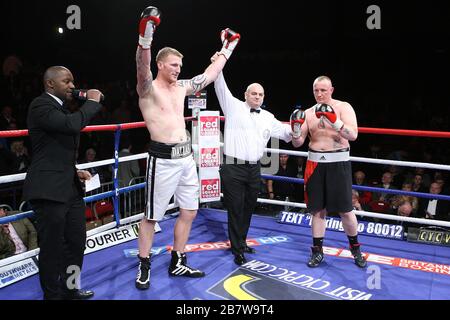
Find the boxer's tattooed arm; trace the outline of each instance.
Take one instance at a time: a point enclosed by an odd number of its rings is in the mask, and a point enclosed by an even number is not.
[[[210,82],[207,81],[207,77],[206,74],[202,74],[195,77],[190,80],[181,80],[177,82],[180,87],[184,87],[187,89],[187,93],[188,95],[196,93],[200,91],[206,87]]]
[[[356,139],[357,135],[357,131],[356,131],[352,128],[345,126],[341,129],[340,134],[341,137],[350,141],[354,141]]]
[[[152,87],[153,77],[150,67],[150,62],[151,58],[150,54],[150,50],[144,50],[138,47],[136,54],[137,79],[137,91],[139,96],[142,97],[148,95]]]

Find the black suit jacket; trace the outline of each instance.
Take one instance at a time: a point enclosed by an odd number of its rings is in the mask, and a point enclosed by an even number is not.
[[[101,104],[94,101],[86,101],[78,112],[72,113],[63,107],[49,94],[45,93],[32,101],[29,108],[27,121],[32,147],[32,160],[25,181],[23,191],[23,200],[31,200],[42,199],[63,202],[68,201],[73,193],[72,184],[74,180],[81,193],[81,184],[77,176],[75,165],[80,131],[84,128],[101,108]]]
[[[450,219],[449,212],[450,210],[449,201],[442,200],[438,200],[437,202],[435,216],[436,219],[439,220],[449,221]],[[421,218],[425,218],[426,216],[426,211],[428,206],[429,200],[430,199],[421,198],[419,201],[419,207],[417,213],[417,217]]]

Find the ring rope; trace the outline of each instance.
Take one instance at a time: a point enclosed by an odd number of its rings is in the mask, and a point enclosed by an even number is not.
[[[380,193],[395,194],[411,196],[429,199],[434,199],[450,201],[450,196],[446,195],[426,193],[408,191],[393,189],[387,189],[376,187],[364,186],[356,185],[352,185],[352,188],[356,190],[375,192]],[[263,174],[260,176],[264,179],[277,181],[288,182],[298,184],[304,184],[304,179],[296,178],[295,177],[277,176]]]
[[[436,138],[450,138],[450,132],[440,131],[411,130],[397,129],[377,128],[358,127],[358,131],[361,133],[373,134],[394,135],[410,136]],[[141,122],[137,122],[120,124],[100,125],[94,125],[85,127],[81,132],[106,131],[115,131],[119,125],[121,130],[126,130],[146,127],[145,122]],[[28,130],[8,130],[6,131],[0,131],[0,138],[28,136]],[[185,121],[195,121],[197,117],[185,117]],[[220,119],[221,121],[225,121],[225,117],[221,116]],[[288,124],[290,122],[282,122]]]
[[[430,137],[439,137],[450,138],[450,132],[425,131],[369,128],[359,128],[359,131],[364,133],[385,134]],[[369,212],[365,212],[355,211],[356,214],[366,216],[377,217],[388,220],[407,221],[424,224],[444,226],[450,226],[448,222],[414,218],[402,217],[398,216],[392,217],[386,215]],[[86,127],[82,132],[101,131],[118,131],[145,127],[145,122],[130,123],[111,125],[98,125]],[[119,194],[127,192],[126,188],[134,189],[145,188],[145,183],[120,189],[116,185],[114,190],[102,194],[86,197],[88,201],[93,201],[110,196],[117,198]],[[117,219],[117,208],[115,214],[116,221],[95,229],[87,233],[89,235],[96,234],[105,230],[125,224],[135,219],[139,221],[139,215],[124,219]],[[400,165],[419,167],[424,163],[415,163],[411,162],[379,160],[355,157],[351,157],[351,160],[364,162],[368,160],[372,163],[382,164],[393,163]],[[28,130],[12,130],[8,131],[0,131],[0,138],[25,136],[28,135]],[[25,258],[23,256],[32,256],[37,249],[23,254],[3,259],[1,265],[9,264],[12,260],[18,261]],[[120,160],[117,156],[118,143],[117,138],[121,136],[116,133],[115,150],[115,159],[105,160],[106,164],[111,164],[115,163],[116,169]],[[266,148],[266,151],[277,153],[281,152],[296,155],[307,155],[307,152],[302,152],[287,150],[270,149]],[[34,212],[30,211],[0,219],[1,224],[9,218],[22,218]],[[290,202],[280,201],[281,204],[299,207],[307,207],[303,204],[297,204]],[[26,174],[20,174],[0,177],[0,184],[3,178],[20,177],[22,181]],[[445,170],[450,170],[450,166],[427,164],[433,167]],[[258,199],[259,202],[275,204],[278,200],[262,199]],[[88,164],[84,164],[82,168],[87,168],[92,167],[92,163]],[[195,117],[186,117],[185,121],[195,120]],[[142,158],[147,157],[147,153],[135,156]],[[221,121],[225,118],[221,116]],[[116,173],[114,178],[117,179]],[[387,193],[384,188],[383,192]]]

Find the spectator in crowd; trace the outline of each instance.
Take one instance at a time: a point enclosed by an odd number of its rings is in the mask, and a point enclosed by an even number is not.
[[[13,156],[13,172],[16,173],[22,173],[26,172],[30,163],[30,159],[28,154],[28,150],[26,146],[24,145],[24,141],[22,140],[16,140],[11,143],[10,149],[11,147],[11,152]]]
[[[397,208],[390,212],[392,214],[403,217],[408,217],[412,216],[413,207],[408,197],[406,197],[400,202]],[[410,222],[395,220],[387,220],[389,221],[384,221],[389,224],[394,224],[401,225],[405,228],[403,230],[407,232],[409,227],[416,226],[416,225]]]
[[[421,175],[422,177],[422,185],[427,191],[432,181],[431,175],[429,173],[425,168],[421,168],[417,167],[416,169],[415,167],[415,174],[417,175]]]
[[[356,190],[352,189],[352,205],[354,210],[364,211],[363,210],[362,205],[360,203],[359,198],[360,200],[359,192]]]
[[[129,185],[130,181],[134,178],[139,176],[140,170],[138,160],[133,160],[131,161],[122,162],[119,164],[118,175],[119,183],[120,187],[124,187]],[[132,145],[130,139],[126,136],[121,137],[119,157],[131,156]]]
[[[360,170],[359,170],[354,173],[354,184],[358,186],[367,186],[366,180],[366,176],[364,172]],[[366,205],[369,204],[372,199],[372,195],[371,192],[367,191],[360,191],[362,192],[358,192],[359,196],[359,201],[362,205]]]
[[[301,156],[295,156],[294,159],[295,166],[294,168],[294,172],[297,171],[296,178],[301,179],[305,178],[304,177],[304,170],[305,170],[304,166],[305,162],[305,158]],[[298,184],[294,184],[294,201],[296,202],[303,203],[304,201],[304,184],[300,184],[296,183]]]
[[[418,209],[418,198],[413,196],[408,196],[410,202],[413,208],[413,214],[416,214]],[[413,183],[409,181],[405,181],[402,185],[401,191],[413,192],[412,188],[413,184]],[[392,205],[394,205],[397,197],[399,197],[399,195],[396,196],[395,195],[391,201]]]
[[[412,191],[417,192],[425,193],[427,191],[423,184],[423,176],[420,174],[415,174],[413,180]]]
[[[440,171],[436,171],[434,174],[434,182],[440,185],[442,194],[449,194],[449,191],[445,184],[446,178],[445,180],[445,175],[444,173]]]
[[[3,144],[2,144],[0,140],[0,176],[12,174],[13,173],[14,165],[14,156],[12,152]]]
[[[110,174],[108,174],[108,171],[105,166],[99,166],[101,167],[96,167],[86,168],[85,170],[89,172],[93,176],[97,174],[99,175],[100,182],[103,183],[110,181]],[[89,148],[85,151],[85,156],[81,163],[88,163],[95,162],[97,161],[96,156],[96,151],[93,147]]]
[[[450,210],[449,205],[449,201],[434,199],[429,199],[421,198],[419,202],[419,206],[417,215],[421,218],[441,220],[450,221],[449,212]],[[437,195],[442,193],[442,188],[439,183],[433,182],[430,186],[429,193]]]
[[[289,182],[273,180],[267,180],[267,191],[270,199],[273,199],[285,201],[292,201],[295,190],[294,192],[294,184]],[[297,173],[294,168],[288,165],[289,156],[288,154],[280,153],[279,156],[279,167],[277,172],[274,176],[296,177]]]
[[[14,130],[16,127],[16,120],[13,116],[13,110],[11,106],[7,105],[2,108],[2,110],[0,116],[0,131],[3,130]]]
[[[3,230],[8,236],[14,246],[14,250],[13,250],[11,255],[19,254],[27,251],[32,250],[37,248],[37,233],[35,228],[28,218],[23,219],[6,224],[1,225]],[[0,219],[11,214],[5,207],[0,207]],[[9,241],[7,241],[2,243],[1,247],[3,248],[12,248]],[[5,241],[6,237],[3,235],[1,240]],[[11,253],[8,249],[6,252]]]
[[[384,202],[382,203],[388,204],[393,196],[393,194],[381,192],[374,192],[372,196],[372,199],[371,206],[375,203],[379,203]],[[377,184],[376,186],[380,188],[387,189],[396,189],[392,184],[392,173],[387,171],[388,172],[384,172],[381,179],[381,183]]]

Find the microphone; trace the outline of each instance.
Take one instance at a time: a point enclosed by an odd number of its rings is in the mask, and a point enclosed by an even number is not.
[[[83,90],[75,89],[72,92],[72,97],[78,100],[83,101],[87,100],[87,90]],[[105,98],[103,94],[101,94],[100,101],[101,102],[103,102]]]

